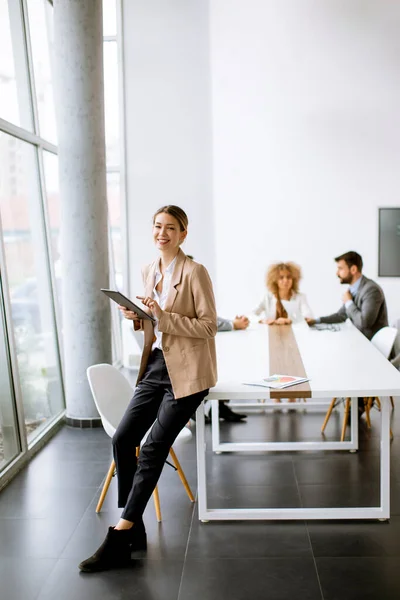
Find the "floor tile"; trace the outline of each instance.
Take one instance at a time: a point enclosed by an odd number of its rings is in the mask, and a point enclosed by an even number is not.
[[[186,559],[179,600],[198,600],[202,598],[209,600],[218,600],[229,598],[236,600],[262,599],[275,600],[299,599],[304,600],[321,600],[321,594],[313,560],[300,558],[231,559],[219,559],[199,560],[191,559]]]
[[[271,508],[278,507],[287,508],[300,507],[301,503],[298,491],[296,486],[234,486],[226,484],[225,485],[215,486],[208,490],[208,508]]]
[[[106,440],[98,441],[77,443],[74,441],[57,441],[54,445],[45,447],[37,456],[37,460],[51,458],[52,461],[56,460],[60,463],[69,462],[100,462],[104,461],[105,466],[110,464],[113,458],[111,440],[108,436]]]
[[[21,558],[1,557],[0,562],[0,597],[4,600],[36,600],[37,596],[45,581],[50,574],[56,563],[56,559]]]
[[[95,443],[103,441],[109,441],[110,439],[102,427],[96,428],[87,429],[83,429],[71,427],[65,425],[56,435],[53,439],[55,443],[63,441],[71,441],[75,443],[83,443],[85,444],[94,442]]]
[[[384,523],[375,521],[368,522],[364,521],[360,522],[349,521],[345,522],[313,523],[309,521],[308,526],[313,552],[316,557],[380,557],[385,556],[400,557],[400,517],[392,517],[389,522]]]
[[[76,560],[70,559],[60,559],[42,588],[37,600],[130,600],[134,599],[143,600],[177,600],[183,565],[181,561],[166,560],[162,561],[145,561],[137,560],[132,562],[132,566],[122,569],[90,574],[79,572]]]
[[[338,452],[331,456],[317,457],[317,456],[299,459],[294,458],[293,461],[296,478],[300,485],[317,484],[346,484],[357,485],[366,481],[377,478],[372,476],[374,470],[367,471],[359,457],[359,453],[340,453]]]
[[[199,522],[197,507],[190,502],[176,473],[166,465],[159,482],[162,522],[157,524],[153,503],[149,502],[144,517],[148,538],[148,552],[139,555],[130,569],[87,576],[78,572],[77,563],[92,554],[104,539],[108,527],[119,519],[121,512],[117,507],[117,480],[113,479],[101,513],[96,516],[95,509],[111,457],[110,439],[101,429],[81,430],[64,427],[0,495],[0,598],[10,588],[16,599],[65,600],[146,598],[180,600],[206,598],[302,599],[322,597],[311,552],[315,554],[325,599],[390,600],[399,597],[400,521],[400,411],[393,413],[394,440],[391,445],[391,518],[389,524],[372,521],[288,522],[223,521],[204,524]],[[360,427],[360,450],[356,455],[345,452],[265,453],[229,453],[218,455],[212,452],[210,427],[206,427],[208,499],[210,507],[242,507],[345,506],[375,505],[379,503],[379,415],[374,413],[372,430]],[[246,425],[221,422],[221,435],[230,440],[297,437],[306,440],[318,435],[323,414],[308,412],[296,414],[277,413],[258,416],[250,413]],[[176,450],[194,494],[197,486],[195,428],[192,424],[193,438]],[[329,439],[337,439],[341,420],[339,412],[329,425]],[[17,579],[19,567],[30,577]],[[180,586],[185,558],[184,575]]]
[[[277,457],[276,456],[247,454],[241,455],[238,453],[225,453],[227,454],[214,455],[207,460],[207,482],[209,486],[218,486],[222,484],[241,485],[247,486],[254,485],[268,486],[273,485],[295,485],[295,479],[292,459],[285,456]]]
[[[69,517],[82,517],[92,500],[97,495],[98,487],[85,487],[73,489],[71,492],[67,492],[63,489],[45,489],[31,485],[26,487],[21,486],[15,481],[1,492],[0,501],[0,518],[40,518],[57,517],[62,518],[66,515]]]
[[[317,558],[316,562],[324,600],[397,600],[400,596],[400,578],[399,559],[391,557],[362,558],[358,557],[346,557],[344,558]]]
[[[79,522],[79,518],[74,518],[69,515],[65,515],[62,519],[57,518],[35,519],[0,519],[0,557],[21,557],[44,558],[59,558],[70,537],[71,537]]]
[[[106,475],[110,465],[108,461],[69,461],[62,462],[55,456],[48,454],[40,461],[38,456],[28,467],[17,476],[17,481],[18,485],[46,490],[55,488],[71,490],[86,487],[97,487],[101,485]]]
[[[218,522],[200,523],[196,514],[191,528],[187,552],[188,558],[232,558],[293,557],[312,557],[311,548],[305,524],[301,522],[287,522],[283,524],[272,522],[253,521],[233,522]]]
[[[380,492],[379,483],[373,485],[365,484],[349,485],[335,484],[313,485],[300,485],[299,487],[303,506],[308,508],[315,507],[358,507],[379,506],[380,502]]]

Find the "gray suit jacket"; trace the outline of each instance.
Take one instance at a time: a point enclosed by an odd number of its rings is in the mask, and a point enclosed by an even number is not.
[[[233,329],[233,324],[231,320],[225,319],[222,318],[218,316],[217,319],[217,330],[218,332],[225,331],[232,331]]]
[[[356,327],[370,340],[378,330],[388,325],[388,317],[386,303],[383,291],[378,284],[362,275],[358,290],[352,304],[347,308],[343,305],[339,311],[331,315],[319,318],[322,323],[339,323],[345,321],[348,317]]]

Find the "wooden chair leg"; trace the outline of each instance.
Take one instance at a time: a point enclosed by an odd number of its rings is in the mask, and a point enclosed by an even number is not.
[[[157,521],[160,522],[162,521],[160,503],[159,497],[158,486],[156,486],[153,492],[153,497]]]
[[[372,406],[373,399],[374,400],[375,400],[378,410],[381,410],[381,403],[379,398],[377,397],[373,397],[375,398],[369,398],[368,408],[367,419],[368,426],[371,427],[370,420],[368,423],[369,415],[369,411]],[[390,439],[393,440],[393,432],[391,428],[390,431]],[[394,406],[393,397],[390,397],[392,407],[394,410]]]
[[[325,418],[324,422],[322,426],[321,431],[323,433],[325,429],[331,415],[336,403],[336,398],[333,398],[330,405]]]
[[[368,397],[367,398],[363,398],[365,411],[366,416],[366,420],[368,428],[371,428],[370,411],[370,410],[372,406],[372,398]]]
[[[160,522],[162,521],[161,511],[159,495],[158,488],[158,486],[156,486],[153,492],[153,497],[156,515],[157,521]],[[138,458],[140,453],[140,446],[136,447],[136,458]]]
[[[115,467],[115,461],[113,460],[109,468],[104,485],[103,486],[101,494],[98,503],[96,507],[96,513],[100,513],[105,498],[107,493],[114,473]]]
[[[184,473],[177,457],[172,447],[170,449],[170,454],[179,476],[191,502],[195,502],[195,498],[194,497],[187,481]]]
[[[346,429],[349,417],[350,409],[350,398],[346,398],[345,405],[345,412],[343,421],[341,437],[341,441],[344,441],[345,437]]]

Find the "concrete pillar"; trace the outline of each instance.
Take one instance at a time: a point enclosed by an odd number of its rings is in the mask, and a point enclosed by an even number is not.
[[[109,279],[105,150],[103,60],[102,0],[54,0],[55,91],[59,152],[59,166],[61,210],[62,319],[63,327],[67,423],[78,426],[91,426],[98,423],[98,416],[87,381],[86,368],[93,364],[103,362],[111,363],[111,324],[109,299],[99,291],[101,287],[107,287]]]

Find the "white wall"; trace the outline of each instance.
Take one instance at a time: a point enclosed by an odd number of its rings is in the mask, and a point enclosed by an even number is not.
[[[304,269],[303,287],[317,316],[340,308],[343,290],[336,280],[333,257],[352,248],[363,255],[366,275],[378,280],[386,294],[391,318],[400,314],[400,279],[377,279],[378,206],[399,206],[400,122],[400,38],[398,31],[400,3],[386,0],[228,0],[123,0],[130,261],[132,294],[140,287],[139,267],[154,254],[150,235],[151,215],[162,203],[177,203],[187,209],[192,225],[185,249],[210,268],[217,289],[218,313],[228,316],[252,309],[263,291],[265,267],[273,260],[296,260]]]
[[[141,266],[155,257],[151,234],[152,215],[163,204],[177,204],[187,212],[189,219],[189,236],[182,248],[208,267],[212,275],[214,270],[213,221],[211,163],[211,108],[208,25],[209,25],[208,2],[196,0],[122,0],[123,26],[127,184],[131,292],[134,296],[142,287],[140,272]]]
[[[273,260],[296,260],[304,269],[303,287],[316,314],[326,314],[340,307],[343,290],[337,282],[333,257],[350,249],[360,252],[364,258],[365,274],[379,281],[385,291],[391,316],[400,315],[400,279],[377,279],[377,219],[379,206],[399,206],[400,122],[400,3],[389,0],[246,0],[213,0],[210,5],[213,122],[214,185],[218,298],[219,313],[231,314],[248,310],[256,304],[262,291],[265,268]]]

